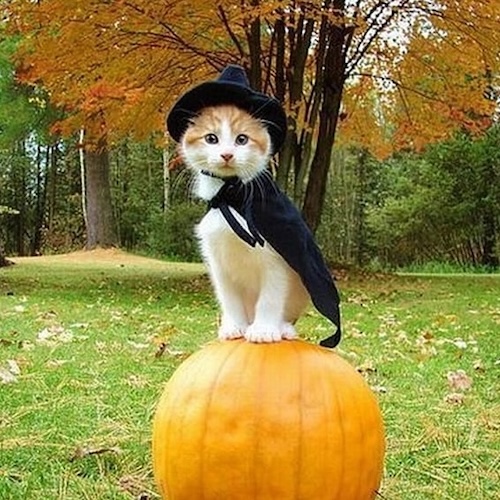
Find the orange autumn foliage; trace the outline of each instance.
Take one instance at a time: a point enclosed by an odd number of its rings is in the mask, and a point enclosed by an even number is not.
[[[283,99],[298,135],[318,132],[314,100],[315,85],[318,81],[316,64],[322,49],[315,41],[324,21],[342,28],[345,57],[342,117],[340,129],[342,142],[362,144],[383,156],[400,147],[421,147],[430,141],[445,137],[460,127],[477,132],[488,126],[496,105],[495,99],[485,99],[486,89],[498,87],[500,32],[500,0],[444,0],[276,1],[245,0],[236,3],[231,1],[171,0],[156,2],[141,0],[117,0],[106,2],[95,0],[18,0],[5,7],[11,31],[22,34],[24,42],[18,57],[20,80],[41,83],[47,88],[54,102],[69,112],[59,130],[68,133],[83,126],[96,113],[101,114],[110,138],[131,134],[141,137],[164,128],[164,115],[175,99],[191,85],[212,77],[228,62],[237,62],[246,66],[265,91],[274,93]],[[294,90],[293,85],[297,82],[301,43],[307,48],[302,86]],[[260,37],[258,51],[250,50],[253,26]],[[285,35],[282,41],[278,35],[282,28]],[[310,45],[304,45],[311,32]]]

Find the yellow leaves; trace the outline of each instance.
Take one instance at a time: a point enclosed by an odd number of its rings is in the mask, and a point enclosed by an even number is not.
[[[373,154],[380,158],[386,158],[392,151],[389,117],[385,115],[382,105],[383,96],[375,86],[373,79],[362,77],[353,84],[349,85],[343,101],[343,106],[339,124],[339,142],[347,144],[354,144],[368,148]]]
[[[67,133],[81,126],[89,115],[98,110],[104,114],[107,131],[117,136],[132,133],[140,138],[163,127],[164,115],[179,95],[192,85],[213,77],[229,61],[249,66],[247,31],[252,21],[259,18],[261,22],[261,68],[266,92],[275,92],[278,54],[275,22],[279,20],[284,29],[283,69],[286,106],[295,123],[297,133],[313,133],[315,122],[310,120],[320,41],[320,21],[328,19],[332,27],[345,26],[353,37],[350,49],[346,54],[349,71],[339,123],[342,141],[361,144],[382,157],[399,147],[421,148],[429,142],[446,137],[459,126],[477,133],[489,125],[495,102],[483,98],[490,79],[499,72],[500,20],[500,0],[395,1],[388,4],[374,0],[350,3],[343,10],[325,9],[322,2],[244,0],[240,2],[217,0],[213,3],[196,0],[153,2],[145,0],[120,0],[109,2],[94,0],[47,0],[37,3],[27,0],[20,0],[9,4],[9,22],[12,29],[21,32],[24,40],[18,75],[23,82],[43,83],[55,103],[72,113],[59,129]],[[289,87],[293,85],[293,59],[304,35],[295,36],[309,22],[315,28],[306,58],[303,88],[292,99]]]
[[[490,125],[496,102],[484,98],[493,75],[499,71],[498,47],[500,43],[500,4],[499,0],[478,2],[445,0],[432,5],[421,4],[413,13],[400,10],[398,20],[384,35],[376,39],[362,60],[363,74],[371,77],[371,83],[355,80],[345,95],[344,106],[347,116],[341,127],[342,139],[367,144],[379,157],[393,149],[405,148],[422,149],[426,144],[448,137],[457,129],[464,129],[477,134]],[[359,31],[355,35],[356,40],[364,35]]]
[[[57,132],[70,133],[83,126],[90,116],[98,112],[103,115],[107,133],[116,136],[132,133],[141,137],[163,128],[164,113],[183,89],[208,76],[208,68],[202,65],[203,57],[196,57],[196,45],[216,41],[220,27],[207,33],[207,26],[211,23],[215,27],[216,21],[207,4],[188,2],[168,2],[154,3],[137,0],[115,2],[46,0],[37,5],[27,1],[15,2],[11,7],[14,21],[11,25],[23,34],[24,46],[19,55],[21,63],[18,76],[25,83],[43,83],[52,97],[53,102],[70,113],[67,119],[56,125]],[[194,16],[186,16],[186,11],[192,3]],[[178,50],[181,44],[186,43],[186,50]]]
[[[428,19],[433,25],[425,30],[414,30],[402,60],[394,70],[399,84],[399,92],[395,94],[396,118],[395,140],[399,145],[420,148],[428,142],[448,137],[455,129],[466,129],[473,133],[480,132],[490,125],[496,102],[485,98],[485,91],[491,83],[492,56],[496,53],[500,40],[497,35],[491,36],[492,19],[484,15],[484,9],[489,2],[475,2],[472,10],[470,2],[442,2],[446,5],[441,15]],[[495,64],[498,69],[498,58]],[[496,22],[498,34],[498,18]]]

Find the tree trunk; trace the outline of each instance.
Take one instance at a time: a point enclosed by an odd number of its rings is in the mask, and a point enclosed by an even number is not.
[[[486,267],[492,269],[496,269],[500,266],[499,258],[496,252],[496,242],[497,238],[496,223],[496,214],[488,206],[488,210],[484,214],[482,223],[484,234],[483,249],[481,257],[481,264]]]
[[[3,243],[0,237],[0,267],[4,267],[10,264],[10,262],[5,258],[4,251]]]
[[[15,188],[16,208],[19,212],[16,222],[16,251],[19,256],[26,256],[26,243],[25,239],[26,233],[26,223],[28,215],[27,204],[28,191],[27,186],[26,146],[24,140],[21,140],[17,145],[17,153],[19,154],[20,162],[17,170],[18,180]]]
[[[45,220],[47,192],[47,180],[51,154],[54,148],[53,146],[46,146],[44,151],[41,145],[38,143],[37,155],[36,194],[33,235],[31,247],[31,255],[40,255],[43,241],[43,232]]]
[[[324,61],[322,89],[323,97],[320,113],[319,122],[318,138],[315,153],[311,165],[306,190],[303,208],[303,212],[306,222],[314,233],[318,228],[325,198],[328,174],[342,97],[345,78],[345,55],[344,48],[345,30],[342,26],[330,25],[328,29],[328,43]]]
[[[367,189],[367,165],[368,155],[366,149],[363,149],[357,153],[357,184],[356,207],[356,219],[355,217],[356,231],[355,237],[356,245],[355,249],[356,251],[356,265],[363,266],[366,252],[366,231],[365,227],[366,211],[366,201],[365,201]]]
[[[110,167],[109,158],[106,141],[102,140],[96,149],[87,149],[85,152],[85,192],[87,220],[86,219],[87,239],[86,249],[92,249],[98,247],[109,247],[116,246],[118,243],[115,221],[111,199],[110,178]]]
[[[1,248],[0,251],[0,268],[2,267],[6,267],[13,264],[13,262],[12,262],[7,259],[6,258],[2,252]]]
[[[251,21],[250,25],[247,29],[247,39],[249,50],[250,61],[249,78],[249,83],[253,89],[260,91],[262,87],[261,64],[262,53],[261,40],[261,24],[260,17],[256,17]],[[259,7],[260,0],[251,0],[251,5],[255,7]]]
[[[170,209],[171,186],[170,171],[169,167],[171,159],[171,152],[167,142],[163,149],[163,209],[163,213],[166,217]]]

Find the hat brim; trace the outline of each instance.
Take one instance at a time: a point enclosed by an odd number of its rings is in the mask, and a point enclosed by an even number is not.
[[[282,107],[276,99],[265,94],[257,92],[240,84],[217,81],[203,83],[187,92],[179,99],[170,112],[167,118],[167,128],[171,136],[176,142],[180,141],[191,120],[199,114],[202,109],[218,105],[231,104],[246,111],[251,115],[262,122],[267,129],[271,139],[273,153],[277,152],[281,147],[284,141],[287,127],[286,116]]]

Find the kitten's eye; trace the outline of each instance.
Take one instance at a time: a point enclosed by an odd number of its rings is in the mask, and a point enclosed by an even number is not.
[[[218,142],[218,138],[215,134],[211,133],[204,135],[205,142],[208,144],[217,144]]]
[[[245,134],[240,134],[236,137],[235,142],[235,144],[238,145],[244,145],[248,143],[249,137]]]

